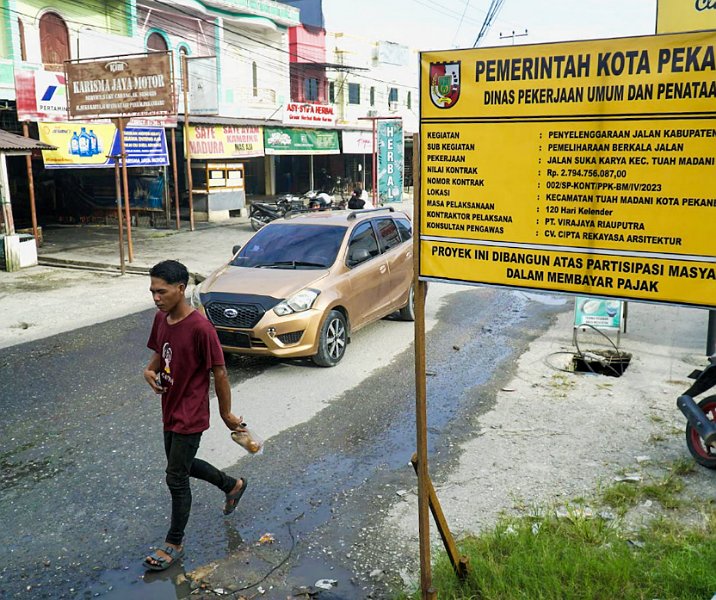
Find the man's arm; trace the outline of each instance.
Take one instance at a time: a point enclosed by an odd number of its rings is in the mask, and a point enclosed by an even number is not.
[[[147,366],[144,371],[144,377],[147,382],[154,391],[159,394],[163,393],[163,388],[156,384],[157,375],[161,365],[161,358],[160,353],[154,352]]]
[[[231,411],[231,391],[227,371],[224,365],[212,366],[212,371],[214,376],[215,390],[218,399],[220,415],[227,427],[232,431],[241,429],[242,417],[235,416]]]

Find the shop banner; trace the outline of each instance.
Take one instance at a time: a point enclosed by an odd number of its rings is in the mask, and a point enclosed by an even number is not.
[[[17,104],[18,121],[43,122],[66,122],[68,118],[67,106],[66,79],[64,73],[41,70],[20,69],[16,68],[14,72]],[[137,127],[177,127],[177,115],[167,115],[130,119],[129,125]],[[93,122],[110,123],[110,119],[99,119]]]
[[[287,125],[306,125],[310,126],[323,125],[335,125],[336,119],[335,105],[330,105],[307,103],[296,103],[290,102],[285,105],[283,122]]]
[[[372,131],[342,131],[342,152],[345,154],[373,154],[373,135]]]
[[[64,168],[114,168],[115,160],[107,155],[120,155],[120,136],[114,125],[101,123],[40,123],[38,128],[40,133],[40,140],[58,148],[53,151],[43,151],[44,166],[49,169]],[[164,128],[134,127],[126,127],[125,132],[125,146],[127,153],[127,167],[146,167],[167,166],[169,162]]]
[[[214,159],[259,157],[264,156],[264,142],[262,127],[251,127],[223,125],[207,126],[194,126],[190,125],[188,137],[192,159]]]
[[[403,127],[401,120],[386,120],[377,122],[377,142],[378,148],[377,163],[377,182],[378,198],[380,203],[402,202],[404,163],[404,150]]]
[[[620,330],[622,320],[623,308],[623,304],[620,300],[592,298],[581,296],[576,296],[575,302],[574,327],[592,327],[603,330]]]
[[[172,114],[176,113],[171,55],[169,52],[152,52],[144,55],[122,56],[110,58],[91,60],[82,59],[65,63],[69,115],[71,119],[86,119],[96,117],[121,117]]]
[[[217,76],[218,72],[216,56],[192,57],[186,60],[189,85],[189,112],[193,115],[219,115],[219,102]]]
[[[340,154],[338,135],[337,131],[284,128],[266,128],[264,132],[265,142],[265,151],[266,155],[329,154]]]
[[[716,29],[716,2],[712,0],[657,0],[657,19],[656,34]]]

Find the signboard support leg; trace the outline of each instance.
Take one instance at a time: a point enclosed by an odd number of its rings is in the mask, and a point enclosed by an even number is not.
[[[707,337],[707,344],[706,351],[708,357],[716,353],[716,311],[712,310],[709,310],[708,322]]]
[[[191,162],[191,149],[189,141],[189,117],[188,92],[189,78],[187,68],[187,56],[182,54],[182,75],[183,89],[184,111],[184,139],[187,174],[188,197],[190,224],[190,230],[195,231],[193,203],[193,182]]]
[[[120,150],[122,174],[123,191],[125,206],[125,215],[127,234],[127,254],[128,262],[133,262],[133,248],[131,228],[130,200],[128,186],[127,159],[124,130],[125,130],[125,120],[122,118],[118,118],[117,123],[120,136]]]
[[[180,214],[179,191],[176,145],[176,132],[174,126],[171,129],[172,157],[173,183],[174,183],[174,198],[176,217],[176,229],[180,231]]]
[[[28,178],[29,194],[31,213],[31,217],[33,233],[38,248],[40,244],[36,210],[36,203],[34,185],[34,180],[32,168],[32,156],[28,154],[26,158],[27,174]],[[29,134],[28,121],[23,121],[23,133],[24,137],[29,138]]]
[[[116,200],[118,223],[119,247],[120,269],[123,276],[126,272],[124,253],[123,225],[122,204],[122,197],[120,177],[120,169],[118,159],[116,156],[114,169],[115,175]]]

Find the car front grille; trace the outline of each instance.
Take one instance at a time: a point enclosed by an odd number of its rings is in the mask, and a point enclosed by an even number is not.
[[[220,327],[251,329],[256,325],[265,312],[261,306],[254,304],[238,304],[215,302],[211,302],[205,308],[207,316],[213,325]]]
[[[294,332],[283,334],[277,336],[280,341],[285,345],[295,344],[299,342],[303,334],[303,330],[301,331]]]

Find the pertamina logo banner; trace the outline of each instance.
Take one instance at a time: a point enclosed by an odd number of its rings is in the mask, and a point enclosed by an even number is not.
[[[192,158],[199,159],[239,158],[260,157],[264,155],[264,148],[263,129],[259,127],[221,125],[209,126],[190,126],[188,140]]]
[[[63,121],[67,120],[66,82],[64,73],[40,70],[15,69],[15,82],[17,105],[18,121]]]

